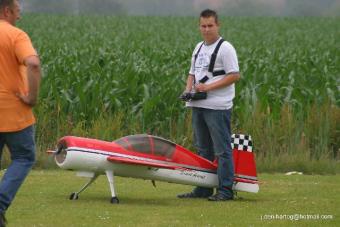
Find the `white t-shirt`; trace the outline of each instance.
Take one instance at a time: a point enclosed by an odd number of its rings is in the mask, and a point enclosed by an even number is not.
[[[210,45],[202,44],[203,42],[198,43],[195,48],[192,55],[191,66],[189,74],[195,75],[195,79],[196,83],[205,76],[210,77],[204,84],[209,84],[222,79],[227,76],[231,73],[235,73],[239,72],[238,60],[236,52],[233,46],[229,42],[225,41],[221,45],[217,55],[213,71],[225,70],[226,75],[221,75],[213,77],[211,72],[208,72],[208,68],[210,63],[210,59],[213,52],[216,46],[221,38],[214,43]],[[219,110],[228,109],[232,108],[233,104],[232,100],[235,96],[235,86],[236,85],[232,84],[228,86],[207,92],[207,99],[197,100],[191,101],[186,103],[186,107],[198,107],[210,109],[215,109]],[[195,62],[195,56],[198,50],[201,45],[202,46]]]

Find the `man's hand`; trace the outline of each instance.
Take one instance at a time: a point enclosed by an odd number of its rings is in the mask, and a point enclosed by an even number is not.
[[[187,101],[185,102],[190,101],[191,97],[191,96],[190,92],[185,91],[185,92],[182,93],[179,98],[183,101]]]
[[[204,83],[200,83],[196,85],[195,86],[195,90],[199,92],[205,92],[209,91],[209,85],[203,84]]]
[[[32,107],[36,105],[37,99],[38,98],[27,95],[24,95],[17,93],[16,96],[24,103]]]

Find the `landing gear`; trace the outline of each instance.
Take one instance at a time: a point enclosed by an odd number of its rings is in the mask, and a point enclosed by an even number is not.
[[[110,202],[113,204],[119,204],[119,200],[115,193],[114,186],[114,177],[113,172],[112,170],[109,170],[105,171],[109,184],[112,197],[111,198]]]
[[[69,198],[71,200],[78,200],[79,197],[77,193],[75,192],[71,193],[71,194]]]
[[[118,204],[119,203],[119,199],[116,197],[112,197],[110,202],[113,204]]]
[[[109,183],[111,194],[111,196],[110,203],[115,204],[119,204],[119,200],[115,193],[114,186],[114,177],[113,172],[112,170],[109,170],[105,171]],[[80,193],[82,192],[96,180],[99,175],[98,174],[94,174],[88,182],[77,192],[72,192],[69,198],[71,200],[78,200],[79,196]]]
[[[94,174],[92,178],[77,192],[75,192],[71,193],[70,197],[68,198],[71,200],[77,200],[79,198],[79,194],[82,192],[90,185],[96,180],[99,175],[95,174]]]

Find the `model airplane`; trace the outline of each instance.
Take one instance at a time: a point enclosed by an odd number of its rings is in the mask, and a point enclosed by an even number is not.
[[[78,176],[90,177],[90,179],[79,191],[71,194],[69,199],[74,200],[78,199],[78,195],[94,182],[99,175],[106,174],[109,184],[111,192],[111,203],[119,203],[114,187],[114,175],[118,176],[148,179],[153,181],[162,181],[174,183],[215,188],[218,186],[218,180],[216,172],[217,168],[217,162],[212,162],[172,142],[156,136],[141,134],[143,135],[130,135],[111,142],[104,141],[93,139],[70,136],[63,137],[59,140],[56,151],[47,151],[54,154],[56,163],[60,168],[64,169],[77,171]],[[256,193],[259,189],[256,171],[256,167],[252,147],[251,137],[243,135],[232,135],[232,142],[235,174],[233,190],[252,192]]]

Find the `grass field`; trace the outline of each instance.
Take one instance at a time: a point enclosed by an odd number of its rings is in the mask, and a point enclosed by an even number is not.
[[[99,177],[95,183],[79,196],[79,200],[73,201],[68,199],[70,193],[79,189],[86,180],[75,176],[74,172],[56,170],[52,171],[32,171],[17,196],[14,202],[7,212],[7,218],[9,222],[9,227],[58,226],[164,226],[340,226],[340,208],[338,202],[340,198],[340,175],[323,176],[319,175],[298,175],[286,176],[282,174],[261,174],[259,178],[261,182],[259,194],[243,193],[238,193],[238,197],[235,201],[215,203],[200,199],[181,200],[176,198],[177,194],[191,190],[191,186],[179,185],[160,182],[156,182],[156,188],[148,181],[116,177],[116,188],[121,204],[115,205],[109,203],[110,195],[109,188],[105,176]]]

